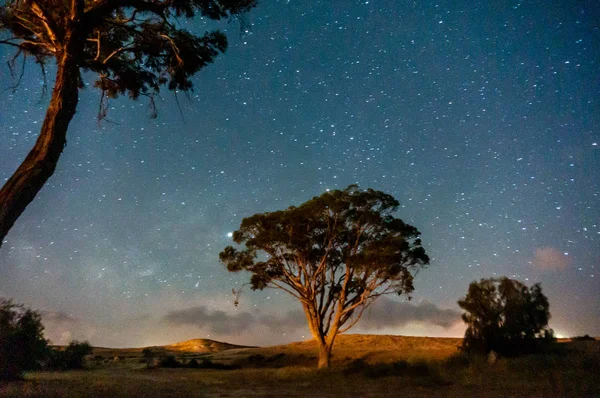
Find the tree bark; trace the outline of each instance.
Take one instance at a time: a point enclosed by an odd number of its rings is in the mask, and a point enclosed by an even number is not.
[[[78,92],[79,70],[76,57],[81,46],[80,40],[74,28],[65,35],[65,43],[57,57],[57,69],[56,78],[49,106],[47,110],[40,134],[34,146],[22,163],[0,190],[0,248],[6,235],[19,217],[52,175],[65,145],[68,126],[75,113],[78,101]]]
[[[322,327],[323,320],[319,317],[318,312],[315,308],[308,304],[303,306],[304,311],[307,319],[309,328],[319,348],[319,354],[318,367],[319,369],[328,368],[330,365],[332,348],[339,328],[337,323],[332,324],[326,336],[325,332]],[[336,317],[337,322],[339,322],[339,317]]]
[[[329,342],[330,341],[327,341],[323,344],[319,344],[319,353],[318,368],[321,369],[327,368],[330,366],[331,358],[331,353],[333,345],[333,341]]]

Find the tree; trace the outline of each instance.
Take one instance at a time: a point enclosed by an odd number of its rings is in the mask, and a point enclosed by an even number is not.
[[[220,254],[220,259],[230,272],[247,271],[251,273],[250,285],[253,290],[269,288],[281,289],[299,300],[306,316],[309,328],[319,347],[319,368],[329,367],[332,347],[337,334],[350,329],[360,318],[363,312],[380,296],[391,293],[408,294],[413,291],[413,275],[430,261],[421,244],[418,230],[392,215],[400,203],[390,195],[370,189],[363,191],[352,185],[342,191],[336,190],[325,193],[297,207],[292,206],[285,210],[259,214],[243,219],[239,230],[233,232],[233,240],[238,244],[245,244],[245,248],[240,250],[228,245]]]
[[[550,317],[548,298],[542,293],[541,284],[536,284],[529,288],[518,281],[503,277],[498,279],[482,279],[478,282],[474,281],[469,286],[468,292],[465,298],[458,301],[458,305],[465,311],[462,317],[467,326],[464,338],[463,347],[464,351],[473,352],[487,353],[494,351],[506,356],[512,356],[536,351],[542,343],[553,339],[552,330],[547,328]]]
[[[81,342],[74,340],[69,343],[69,345],[63,349],[55,348],[50,351],[50,362],[49,367],[55,369],[63,370],[72,369],[82,369],[85,356],[91,354],[93,351],[92,347],[87,341]]]
[[[147,366],[149,369],[153,361],[155,354],[151,349],[147,347],[142,350],[142,354],[144,359],[145,359]]]
[[[21,378],[23,371],[38,368],[47,355],[47,342],[43,337],[43,328],[40,315],[36,312],[22,306],[14,304],[10,301],[0,298],[0,380],[13,379]]]
[[[178,17],[193,18],[196,14],[215,20],[242,15],[256,5],[256,0],[5,0],[0,8],[0,30],[9,33],[0,37],[0,43],[14,47],[16,51],[12,64],[21,56],[23,61],[22,75],[27,57],[33,57],[41,67],[45,77],[45,64],[50,57],[56,59],[56,76],[48,108],[36,143],[25,159],[0,190],[0,247],[5,236],[54,171],[67,140],[68,126],[76,111],[78,100],[78,90],[83,87],[82,71],[91,72],[98,76],[94,86],[101,90],[99,117],[105,116],[108,99],[125,93],[134,99],[147,95],[154,110],[153,97],[163,85],[173,91],[187,91],[193,88],[191,77],[227,48],[226,36],[218,31],[208,32],[200,37],[178,26]]]

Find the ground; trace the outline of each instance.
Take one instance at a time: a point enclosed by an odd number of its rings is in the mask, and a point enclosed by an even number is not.
[[[468,358],[457,353],[460,339],[447,339],[392,336],[349,335],[340,337],[334,349],[332,368],[323,372],[316,369],[316,346],[311,342],[295,343],[283,346],[260,348],[237,348],[214,352],[206,351],[200,343],[178,345],[178,348],[196,346],[196,352],[169,350],[162,354],[174,354],[182,361],[210,359],[214,363],[233,365],[237,369],[229,370],[145,367],[140,349],[119,350],[97,348],[88,361],[86,370],[61,372],[29,372],[23,381],[0,385],[0,396],[13,397],[122,397],[143,396],[186,397],[282,397],[343,397],[347,396],[366,397],[428,396],[435,397],[495,396],[544,397],[561,396],[600,397],[600,384],[595,373],[600,367],[600,341],[561,342],[549,353],[510,359],[502,358],[495,364],[489,364],[485,358]]]

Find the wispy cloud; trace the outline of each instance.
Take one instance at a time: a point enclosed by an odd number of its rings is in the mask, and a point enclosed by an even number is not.
[[[532,261],[533,266],[539,269],[546,270],[563,270],[567,268],[572,262],[571,258],[569,257],[567,253],[564,253],[552,247],[545,247],[541,248],[537,248],[534,254],[534,258]]]
[[[228,313],[218,310],[210,310],[204,306],[197,306],[191,308],[169,312],[163,319],[173,325],[191,325],[218,334],[227,334],[235,331],[246,330],[257,327],[265,327],[274,332],[288,332],[301,329],[306,329],[306,319],[304,313],[299,310],[291,311],[280,315],[243,312]],[[453,310],[440,308],[431,302],[425,301],[415,305],[407,302],[398,302],[381,297],[364,315],[361,324],[364,329],[379,329],[404,326],[410,323],[426,323],[439,326],[447,329],[460,321],[460,312]]]
[[[301,311],[291,311],[280,316],[268,314],[256,314],[244,311],[240,312],[229,313],[219,310],[210,310],[204,306],[197,306],[191,308],[169,312],[163,319],[168,322],[175,325],[190,325],[199,327],[212,333],[221,334],[229,334],[238,331],[247,330],[253,327],[260,326],[266,327],[275,332],[279,332],[285,330],[297,329],[306,325],[305,317]]]
[[[238,330],[245,330],[257,323],[255,315],[248,312],[238,312],[230,314],[220,310],[211,311],[204,306],[197,306],[191,308],[169,312],[163,319],[175,325],[189,325],[196,326],[200,328],[208,330],[212,333],[223,334]]]
[[[51,341],[52,344],[65,345],[74,340],[90,340],[96,335],[97,331],[96,326],[69,315],[63,312],[41,311],[40,313],[44,327],[44,336]]]
[[[443,309],[428,301],[424,300],[417,304],[406,302],[398,302],[385,298],[380,298],[368,311],[365,315],[361,325],[366,328],[384,329],[383,328],[404,326],[410,323],[426,323],[439,326],[444,328],[448,328],[460,321],[460,312],[449,309]]]

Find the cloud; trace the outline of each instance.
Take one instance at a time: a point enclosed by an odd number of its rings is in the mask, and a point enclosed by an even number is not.
[[[443,309],[430,302],[425,300],[416,305],[408,302],[398,302],[385,298],[380,298],[365,313],[361,321],[361,325],[366,328],[370,328],[381,329],[391,327],[398,327],[405,326],[410,323],[426,323],[446,328],[448,328],[460,321],[460,312],[449,309]]]
[[[256,322],[255,316],[248,312],[242,312],[231,314],[219,310],[211,311],[204,306],[197,306],[190,308],[176,311],[172,311],[165,315],[164,320],[176,325],[191,325],[206,329],[218,334],[230,333],[236,330],[245,330],[253,326]]]
[[[42,321],[45,327],[44,334],[53,344],[66,345],[72,340],[87,340],[97,346],[128,347],[136,347],[172,343],[202,336],[243,344],[256,345],[266,345],[281,344],[310,337],[306,320],[302,310],[291,307],[289,311],[283,311],[254,309],[222,311],[218,305],[208,305],[194,306],[171,311],[157,316],[146,314],[101,324],[91,319],[82,319],[60,311],[41,311]],[[442,333],[459,324],[460,315],[457,311],[440,308],[427,300],[417,303],[395,301],[382,296],[364,314],[356,328],[356,332],[367,333],[383,330],[387,333],[408,333],[415,328],[423,328],[422,332],[430,336],[436,329]],[[182,303],[178,303],[176,308],[181,308]]]
[[[567,254],[560,251],[552,247],[545,247],[543,248],[537,248],[534,254],[534,258],[532,261],[533,266],[540,269],[545,270],[563,270],[567,268],[572,262],[571,258]]]
[[[173,325],[182,325],[194,326],[216,334],[230,334],[236,331],[244,331],[251,328],[264,327],[275,333],[296,331],[302,329],[307,329],[306,318],[303,312],[299,310],[292,311],[279,315],[244,312],[228,313],[218,310],[211,311],[204,306],[198,306],[170,312],[162,318]],[[440,308],[428,301],[423,301],[417,305],[405,302],[398,302],[383,298],[380,298],[373,306],[366,311],[361,322],[362,327],[368,329],[379,329],[404,326],[410,323],[425,323],[448,328],[460,321],[460,312],[453,310]]]
[[[190,308],[170,312],[162,318],[166,321],[176,325],[193,325],[217,334],[228,334],[237,331],[241,331],[258,326],[263,326],[275,332],[279,332],[284,330],[297,329],[306,325],[304,314],[300,311],[291,311],[281,316],[256,314],[248,312],[238,312],[231,314],[218,310],[211,311],[204,306],[198,306]]]
[[[70,316],[64,312],[42,311],[40,313],[44,327],[44,336],[51,341],[52,344],[61,345],[65,345],[74,340],[90,340],[97,334],[97,328],[93,325],[76,318]]]

